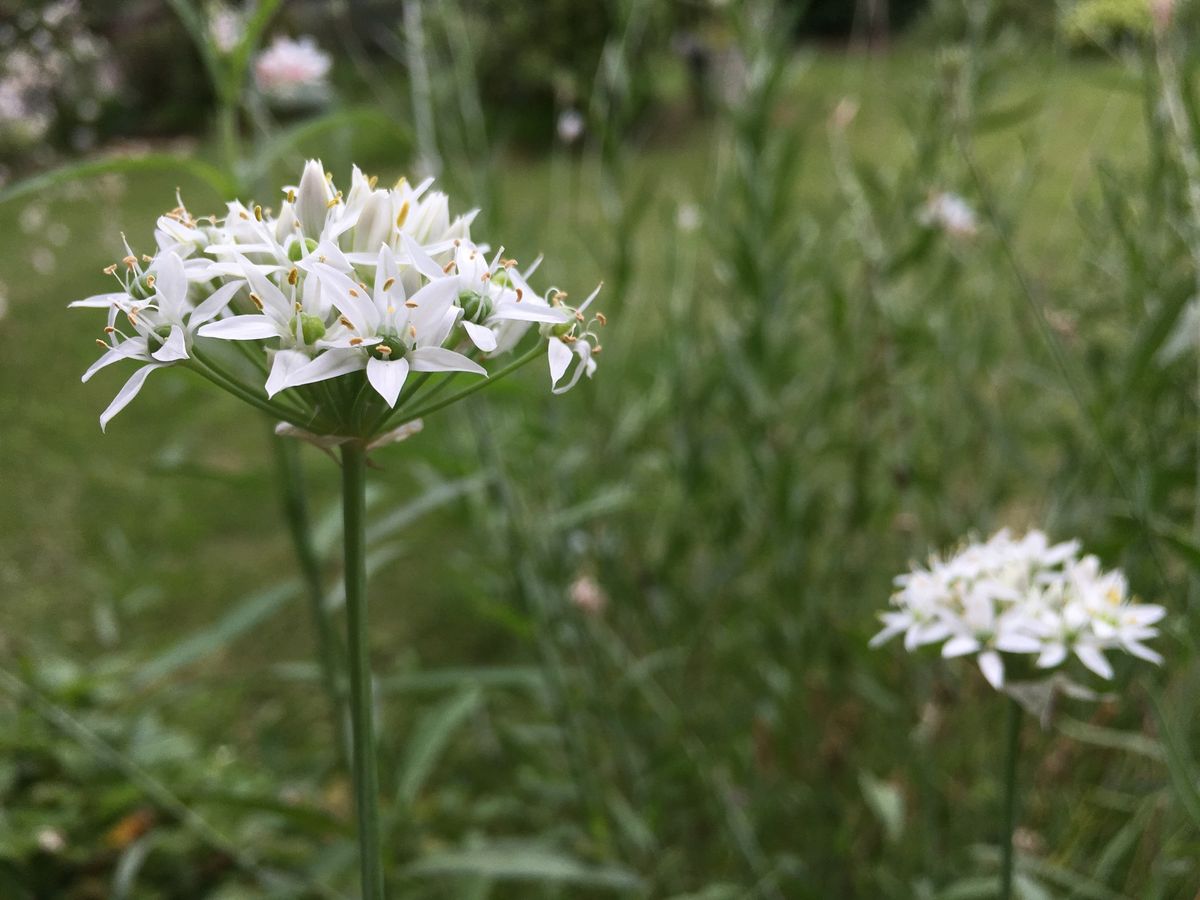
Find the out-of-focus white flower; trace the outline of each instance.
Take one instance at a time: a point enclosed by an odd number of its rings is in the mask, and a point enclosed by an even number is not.
[[[556,129],[559,140],[566,145],[573,145],[582,137],[586,128],[586,119],[577,109],[569,108],[562,111],[557,118]]]
[[[922,224],[940,229],[953,237],[968,238],[977,235],[978,227],[975,212],[963,197],[953,193],[941,191],[932,193],[921,210],[918,218]]]
[[[594,578],[586,574],[577,576],[570,586],[569,595],[571,603],[577,608],[590,615],[599,615],[603,613],[608,603],[607,595]]]
[[[244,23],[240,13],[221,2],[211,7],[209,13],[209,35],[214,47],[223,54],[231,53],[241,43],[244,32]]]
[[[1079,542],[1051,544],[1043,533],[1035,530],[1016,540],[1004,529],[985,542],[969,544],[948,557],[933,556],[927,565],[897,578],[892,610],[880,615],[885,627],[870,643],[875,647],[902,633],[906,649],[911,651],[928,644],[941,644],[943,657],[974,655],[986,679],[999,690],[1006,680],[1003,654],[1030,655],[1039,669],[1059,667],[1072,655],[1095,674],[1111,679],[1113,671],[1103,652],[1118,649],[1157,663],[1162,658],[1143,644],[1159,632],[1152,626],[1166,614],[1161,606],[1131,602],[1123,574],[1117,570],[1104,572],[1095,556],[1078,557]]]
[[[321,104],[329,97],[327,77],[331,67],[330,56],[320,49],[312,37],[305,36],[295,40],[282,36],[275,38],[271,45],[257,56],[254,63],[255,82],[259,90],[272,102],[282,107],[300,107]]]
[[[696,232],[702,223],[702,214],[697,204],[689,203],[680,203],[676,213],[676,226],[680,231],[690,234]]]
[[[56,854],[62,851],[66,846],[66,841],[61,831],[54,828],[46,827],[41,829],[37,833],[36,838],[39,849],[46,853]]]

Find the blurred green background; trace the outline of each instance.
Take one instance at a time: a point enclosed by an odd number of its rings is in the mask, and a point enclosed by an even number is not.
[[[313,156],[346,182],[352,161],[386,178],[435,172],[458,212],[483,207],[474,233],[526,261],[545,252],[544,278],[582,296],[601,278],[608,331],[596,379],[554,398],[540,365],[430,420],[419,437],[378,452],[370,486],[373,641],[392,894],[403,897],[984,898],[997,893],[1002,701],[966,662],[866,648],[897,572],[967,533],[1041,526],[1125,568],[1137,593],[1169,608],[1157,671],[1122,662],[1101,703],[1063,702],[1051,727],[1025,731],[1018,890],[1023,898],[1194,898],[1200,888],[1200,779],[1197,760],[1198,383],[1200,212],[1188,206],[1187,154],[1196,133],[1194,2],[1160,5],[1160,33],[1144,0],[828,0],[805,3],[370,1],[344,4],[285,2],[266,33],[313,36],[335,64],[323,108],[277,110],[250,90],[237,122],[255,164],[242,173],[253,199],[268,199]],[[126,375],[109,372],[82,386],[97,322],[65,304],[109,288],[101,269],[132,248],[151,251],[153,222],[181,194],[193,212],[221,211],[224,198],[187,158],[218,165],[213,88],[174,3],[88,0],[48,27],[57,4],[0,2],[0,586],[0,898],[351,897],[355,863],[349,786],[315,668],[312,638],[276,482],[269,422],[178,371],[163,372],[102,437],[95,420]],[[309,447],[302,454],[330,609],[339,616],[337,466]],[[46,123],[5,119],[5,86],[61,45],[63,70],[38,96]],[[932,200],[954,195],[972,210],[969,229],[928,220]],[[1163,99],[1175,84],[1192,131],[1173,129]],[[559,127],[567,111],[583,116],[578,138]]]

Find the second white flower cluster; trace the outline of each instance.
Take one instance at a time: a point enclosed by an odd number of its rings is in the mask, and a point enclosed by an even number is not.
[[[594,371],[602,315],[584,316],[597,291],[577,307],[566,305],[567,294],[554,287],[539,295],[527,281],[537,263],[521,272],[515,261],[470,240],[471,213],[451,220],[446,195],[429,190],[431,180],[414,186],[403,180],[384,190],[355,167],[349,191],[344,196],[318,161],[309,161],[297,186],[285,188],[278,213],[232,201],[223,218],[196,219],[181,205],[158,220],[156,255],[138,258],[132,251],[108,271],[119,279],[121,289],[71,304],[109,310],[102,355],[83,377],[126,359],[143,362],[101,417],[101,427],[135,397],[149,373],[174,363],[193,363],[208,377],[236,393],[240,384],[217,359],[205,358],[201,338],[242,343],[262,372],[260,384],[240,386],[267,397],[365,370],[366,382],[389,409],[394,408],[411,373],[463,372],[486,376],[485,360],[512,349],[532,325],[539,327],[546,341],[552,388],[559,393]],[[300,406],[349,407],[361,402],[360,394],[331,392],[295,397]],[[357,425],[340,413],[335,426],[339,432]]]
[[[1078,541],[1051,544],[1044,533],[1035,530],[1018,539],[1004,529],[985,542],[971,544],[946,557],[932,557],[929,563],[895,579],[897,590],[892,599],[893,610],[881,614],[885,627],[872,641],[872,647],[901,634],[909,651],[931,644],[940,644],[943,657],[974,655],[983,674],[997,690],[1005,681],[1005,656],[1027,656],[1036,669],[1049,670],[1062,665],[1072,655],[1093,672],[1108,680],[1114,672],[1104,652],[1116,649],[1159,664],[1161,657],[1143,643],[1159,633],[1154,625],[1166,614],[1162,606],[1137,603],[1129,597],[1126,579],[1120,570],[1104,571],[1095,555],[1080,556]]]

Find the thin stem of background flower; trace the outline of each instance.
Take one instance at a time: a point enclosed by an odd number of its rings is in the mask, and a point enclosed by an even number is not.
[[[1001,884],[999,896],[1001,900],[1011,900],[1014,870],[1014,836],[1016,824],[1017,796],[1017,779],[1020,745],[1020,734],[1023,710],[1018,702],[1010,696],[1008,700],[1007,739],[1005,758],[1004,809],[1004,831],[1001,849]]]

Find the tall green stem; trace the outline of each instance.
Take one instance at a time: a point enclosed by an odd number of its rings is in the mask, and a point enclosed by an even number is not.
[[[1016,700],[1009,698],[1007,732],[1007,744],[1005,761],[1004,816],[1004,843],[1002,844],[1000,900],[1011,900],[1014,869],[1014,835],[1016,824],[1017,798],[1017,774],[1020,744],[1020,732],[1023,710]]]
[[[378,778],[374,746],[372,683],[368,647],[365,532],[366,449],[361,443],[351,442],[342,447],[344,549],[350,693],[355,799],[358,826],[363,900],[383,900],[384,896],[378,804]]]
[[[325,596],[321,574],[321,564],[313,544],[307,497],[297,442],[271,434],[269,440],[273,447],[284,513],[308,596],[322,679],[330,706],[334,731],[343,761],[347,758],[348,740],[345,723],[344,683],[340,676],[344,648],[340,646],[331,618],[325,606]]]

